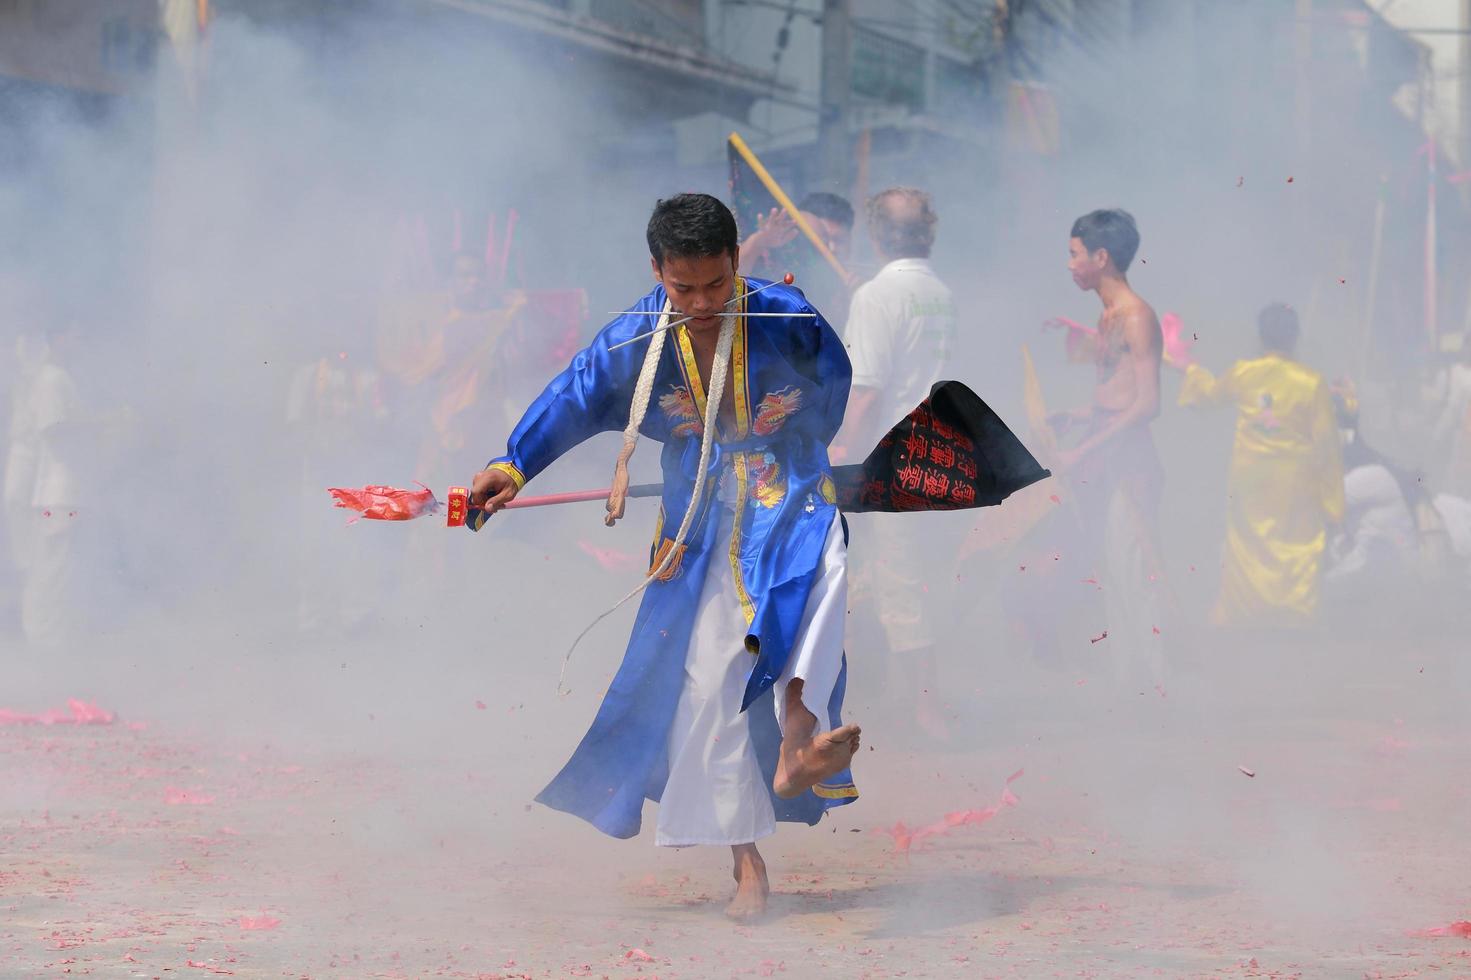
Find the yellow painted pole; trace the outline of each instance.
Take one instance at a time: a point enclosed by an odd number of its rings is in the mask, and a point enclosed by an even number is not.
[[[818,235],[782,188],[770,174],[738,133],[732,132],[729,137],[729,141],[773,197],[789,215],[800,230],[840,277],[846,281],[848,274],[844,267],[833,254],[823,239]]]
[[[1023,384],[1024,406],[1032,437],[1039,443],[1048,462],[1055,460],[1057,449],[1056,437],[1048,423],[1048,412],[1040,381],[1027,345],[1023,344],[1021,348],[1023,367]]]

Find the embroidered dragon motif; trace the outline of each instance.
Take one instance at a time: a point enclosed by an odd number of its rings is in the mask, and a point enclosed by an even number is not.
[[[671,423],[672,436],[679,437],[691,436],[698,437],[703,436],[703,424],[689,390],[684,387],[671,387],[670,391],[659,398],[659,406]]]
[[[767,394],[758,405],[752,428],[753,433],[758,436],[768,436],[780,429],[789,417],[801,409],[803,397],[802,389],[792,386],[788,387],[778,392]]]

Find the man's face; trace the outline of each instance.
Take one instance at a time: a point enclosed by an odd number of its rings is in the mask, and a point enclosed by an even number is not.
[[[851,228],[832,220],[809,214],[805,214],[813,228],[823,239],[836,258],[844,262],[848,257],[850,252],[852,235]]]
[[[712,256],[665,256],[662,266],[651,259],[655,279],[665,286],[673,311],[681,315],[695,317],[688,324],[692,331],[701,332],[719,329],[720,318],[716,314],[725,311],[727,302],[732,298],[738,261],[738,251]]]
[[[469,256],[460,256],[455,261],[452,280],[452,289],[455,305],[461,309],[474,309],[479,307],[484,297],[484,283],[483,268],[480,262]]]
[[[1074,237],[1070,239],[1068,268],[1076,285],[1083,290],[1091,290],[1096,288],[1109,261],[1106,250],[1100,249],[1090,253],[1079,238]]]

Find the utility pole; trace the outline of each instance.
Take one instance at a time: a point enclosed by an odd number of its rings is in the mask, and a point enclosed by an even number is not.
[[[1460,157],[1456,162],[1460,169],[1471,169],[1471,0],[1462,0],[1459,27],[1463,33],[1460,39],[1459,63],[1457,67],[1460,83],[1458,111],[1458,132],[1457,149]]]
[[[822,18],[820,102],[821,108],[818,131],[818,155],[822,185],[829,190],[847,194],[851,177],[850,126],[851,57],[852,43],[850,0],[824,0]]]

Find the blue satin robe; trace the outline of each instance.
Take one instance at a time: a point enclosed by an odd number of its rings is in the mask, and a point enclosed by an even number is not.
[[[744,642],[752,662],[744,700],[758,757],[770,787],[780,739],[772,704],[772,688],[788,660],[837,508],[827,448],[843,420],[852,372],[843,343],[821,315],[809,318],[740,318],[736,323],[728,387],[733,386],[738,431],[717,434],[704,501],[671,574],[649,585],[642,601],[624,659],[590,729],[570,760],[536,800],[581,817],[612,837],[627,838],[638,834],[644,799],[660,800],[667,778],[667,739],[683,684],[685,658],[708,561],[730,561],[749,626]],[[532,404],[510,437],[507,455],[492,461],[524,484],[568,450],[597,433],[624,429],[647,342],[609,351],[610,346],[654,328],[656,316],[622,316],[608,324]],[[663,497],[651,554],[651,568],[670,546],[691,498],[699,462],[705,395],[687,332],[679,326],[665,344],[641,436],[662,442]],[[815,824],[826,809],[857,798],[851,777],[846,771],[794,799],[772,798],[778,819]],[[716,540],[718,521],[712,518],[720,467],[731,462],[741,498],[731,540]],[[741,312],[815,313],[799,290],[778,285],[741,301]],[[635,304],[636,311],[662,311],[667,296],[660,285]],[[839,726],[846,667],[829,704],[830,726]],[[737,293],[767,284],[760,279],[737,280]]]

